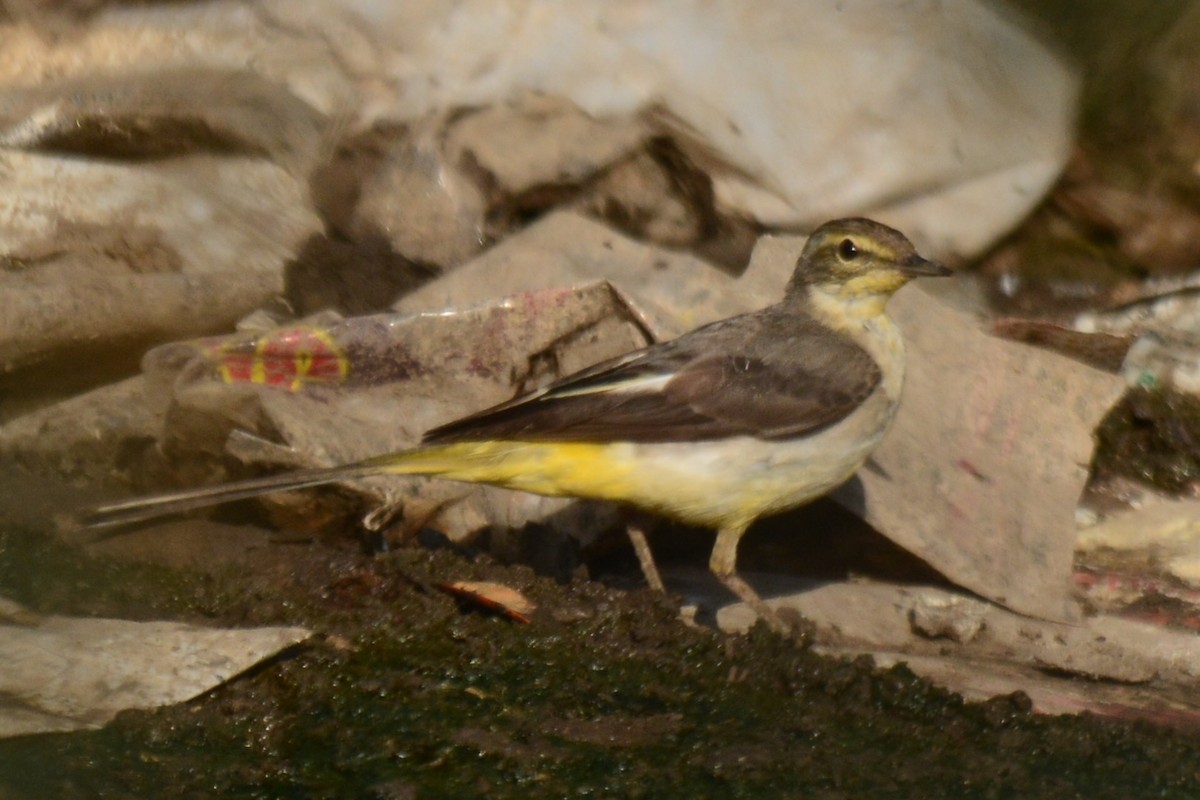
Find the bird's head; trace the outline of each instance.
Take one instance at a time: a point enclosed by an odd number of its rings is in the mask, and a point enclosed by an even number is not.
[[[864,218],[848,218],[827,222],[815,230],[807,240],[787,290],[788,298],[801,297],[812,302],[836,306],[845,314],[868,317],[883,313],[887,300],[912,278],[920,276],[944,276],[952,273],[945,266],[921,257],[907,237],[892,228]]]

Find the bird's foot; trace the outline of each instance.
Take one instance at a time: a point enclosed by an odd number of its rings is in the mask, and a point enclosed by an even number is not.
[[[767,604],[757,592],[746,581],[736,574],[716,575],[724,586],[750,607],[761,620],[773,631],[786,637],[790,637],[794,633],[793,626],[789,625],[778,612]]]

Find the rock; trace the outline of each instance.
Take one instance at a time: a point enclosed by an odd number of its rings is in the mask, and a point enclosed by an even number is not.
[[[149,622],[49,616],[30,624],[0,624],[0,654],[6,666],[0,678],[0,737],[101,727],[122,710],[151,708],[181,702],[197,696],[234,677],[275,652],[304,640],[311,634],[303,628],[209,629],[172,622]]]

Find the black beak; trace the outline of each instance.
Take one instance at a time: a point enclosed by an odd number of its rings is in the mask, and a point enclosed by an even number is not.
[[[900,271],[907,276],[916,277],[926,276],[933,277],[943,277],[953,275],[952,270],[937,262],[925,259],[919,256],[914,255],[900,265]]]

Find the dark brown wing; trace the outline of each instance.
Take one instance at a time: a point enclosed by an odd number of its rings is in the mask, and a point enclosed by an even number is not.
[[[539,391],[427,432],[426,443],[495,439],[538,441],[615,441],[660,442],[709,440],[744,434],[770,440],[809,434],[843,419],[873,391],[882,375],[867,352],[846,338],[830,332],[805,315],[777,306],[760,312],[715,323],[673,340],[605,362],[563,379]]]

